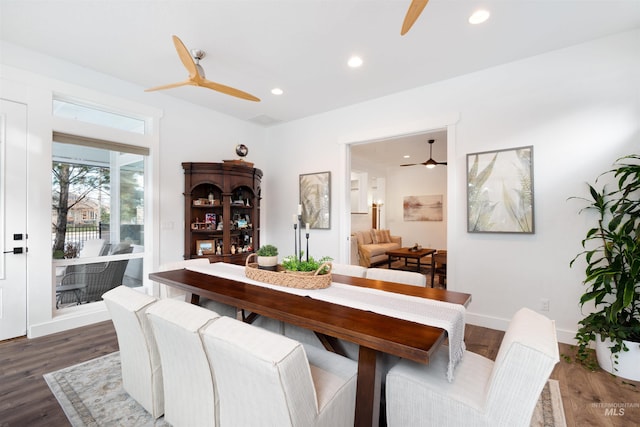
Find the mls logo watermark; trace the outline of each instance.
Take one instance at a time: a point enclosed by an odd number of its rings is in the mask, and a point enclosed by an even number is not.
[[[625,408],[605,408],[605,416],[624,416]]]
[[[625,415],[625,412],[629,412],[630,409],[636,409],[640,408],[640,403],[622,402],[597,402],[590,405],[595,408],[600,408],[604,409],[604,415],[614,417],[621,417]]]

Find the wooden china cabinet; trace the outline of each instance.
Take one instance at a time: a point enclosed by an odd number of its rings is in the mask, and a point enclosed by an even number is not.
[[[260,200],[262,171],[252,167],[251,163],[240,161],[231,161],[220,163],[202,163],[188,162],[182,163],[185,176],[185,240],[184,259],[207,257],[212,262],[224,262],[238,264],[244,264],[247,256],[259,248],[260,220]]]

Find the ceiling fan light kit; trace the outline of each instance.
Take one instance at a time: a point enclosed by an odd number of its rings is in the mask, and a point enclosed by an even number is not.
[[[428,160],[424,162],[420,163],[408,164],[403,164],[399,166],[403,167],[408,166],[422,165],[426,166],[426,168],[430,169],[434,168],[438,165],[447,165],[447,162],[438,162],[433,159],[432,154],[432,148],[433,144],[435,141],[434,139],[430,139],[429,141],[428,139],[430,155]]]

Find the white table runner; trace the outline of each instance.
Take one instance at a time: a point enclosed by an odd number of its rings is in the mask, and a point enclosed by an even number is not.
[[[441,328],[447,331],[449,340],[449,363],[447,373],[448,380],[452,382],[454,366],[461,360],[465,350],[464,340],[465,314],[466,308],[462,305],[417,297],[333,282],[329,288],[315,290],[292,288],[265,283],[246,278],[244,266],[225,263],[214,263],[206,266],[189,266],[189,270],[264,287],[301,296],[307,296],[311,298],[363,310],[367,310],[380,314]]]

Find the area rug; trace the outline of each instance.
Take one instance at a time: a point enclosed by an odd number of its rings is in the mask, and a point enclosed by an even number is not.
[[[162,417],[156,420],[125,392],[122,386],[119,351],[108,355],[50,373],[45,374],[44,378],[63,409],[73,427],[105,426],[138,427],[171,427]],[[532,427],[567,427],[558,382],[550,379],[545,386],[535,409],[531,424]]]

